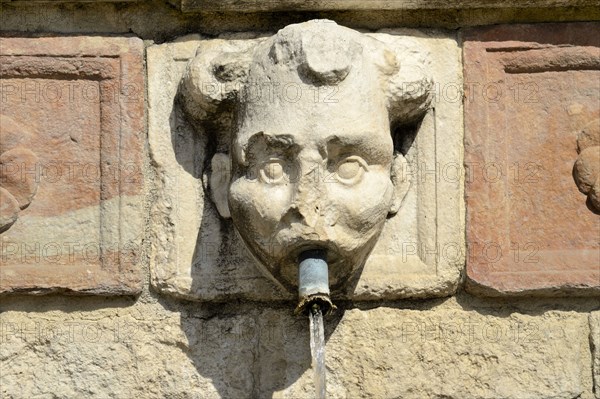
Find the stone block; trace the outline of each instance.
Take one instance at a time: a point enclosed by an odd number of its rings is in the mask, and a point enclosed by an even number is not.
[[[0,293],[42,293],[58,292],[96,294],[135,294],[141,290],[140,249],[143,227],[143,142],[145,134],[143,44],[138,38],[83,37],[0,37],[1,77],[0,201],[0,248]]]
[[[361,1],[333,0],[313,2],[298,0],[269,1],[251,0],[223,0],[219,1],[201,0],[168,0],[173,4],[177,6],[184,12],[241,12],[245,13],[253,12],[300,11],[360,10],[456,10],[520,8],[538,7],[543,8],[553,8],[569,6],[585,6],[595,4],[590,0],[577,0],[568,2],[564,0],[550,2],[546,0],[533,0],[525,3],[514,0],[507,1],[493,0],[461,0],[450,3],[440,0],[436,0],[424,2],[405,0],[377,0]]]
[[[597,161],[600,120],[599,98],[600,88],[600,39],[589,33],[600,28],[599,23],[570,23],[566,24],[497,26],[469,30],[465,35],[464,53],[465,99],[465,148],[468,257],[467,264],[467,285],[470,292],[492,295],[600,295],[600,212],[595,203],[600,185]]]
[[[260,272],[229,221],[220,219],[216,208],[205,191],[208,182],[202,171],[211,160],[207,158],[204,138],[196,132],[180,106],[178,90],[187,65],[198,54],[212,54],[221,45],[233,52],[247,47],[250,40],[260,41],[265,37],[247,33],[209,40],[197,35],[183,37],[171,43],[148,47],[149,139],[151,156],[158,180],[154,188],[155,198],[152,211],[153,235],[151,239],[151,284],[160,291],[173,296],[204,301],[225,301],[235,299],[266,301],[292,299],[295,294],[281,290]],[[387,31],[371,34],[375,38],[405,51],[406,59],[424,53],[431,61],[428,71],[435,83],[434,108],[427,113],[413,142],[406,145],[406,157],[411,169],[405,171],[413,180],[399,212],[385,222],[385,227],[359,278],[354,280],[347,292],[337,297],[357,300],[373,300],[441,296],[449,295],[455,291],[464,265],[464,227],[462,161],[462,121],[460,52],[455,38],[436,33],[427,34],[413,31]],[[206,81],[206,88],[220,87],[217,82]],[[408,71],[419,65],[406,65]]]
[[[326,348],[328,389],[332,397],[425,398],[477,399],[484,398],[504,399],[523,398],[573,398],[588,392],[589,374],[585,315],[570,314],[566,312],[549,312],[540,317],[523,314],[510,314],[494,311],[482,314],[478,311],[465,311],[443,306],[432,311],[380,308],[365,312],[357,309],[346,311],[342,320],[328,338]],[[296,397],[311,396],[307,378],[305,385],[293,384],[282,397]]]
[[[4,398],[56,396],[61,397],[190,397],[195,392],[199,398],[314,398],[315,394],[309,346],[308,319],[293,316],[291,307],[261,307],[246,303],[221,306],[190,304],[171,309],[150,299],[133,304],[116,298],[100,301],[96,298],[87,298],[67,312],[60,308],[68,303],[55,299],[43,304],[15,298],[8,305],[4,302],[0,322],[3,328],[0,355],[3,366],[0,394]],[[465,309],[452,298],[431,308],[430,303],[406,309],[383,307],[371,309],[347,309],[325,320],[327,383],[327,398],[480,399],[553,399],[591,398],[588,313],[580,310],[549,310],[550,304],[539,306],[529,303],[525,307],[487,304]]]

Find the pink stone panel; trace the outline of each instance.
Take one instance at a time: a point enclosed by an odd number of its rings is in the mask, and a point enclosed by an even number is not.
[[[469,291],[489,295],[600,295],[600,211],[593,202],[593,188],[579,183],[574,177],[578,157],[588,162],[582,170],[586,181],[600,182],[599,177],[589,175],[599,169],[590,165],[594,157],[580,155],[582,143],[597,140],[600,121],[600,37],[590,34],[600,29],[599,23],[567,23],[563,24],[517,25],[471,29],[465,35],[464,52],[465,104],[465,148],[468,256],[467,265],[467,287]]]
[[[140,293],[142,283],[140,271],[141,203],[143,185],[144,89],[143,42],[136,38],[90,37],[6,37],[0,37],[0,132],[0,185],[3,190],[0,223],[0,293],[46,293],[57,292],[99,294],[103,295]],[[15,210],[12,199],[20,206]]]

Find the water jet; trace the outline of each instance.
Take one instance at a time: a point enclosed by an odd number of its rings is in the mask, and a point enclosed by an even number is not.
[[[329,314],[336,309],[330,299],[327,257],[327,251],[320,249],[302,251],[298,258],[298,288],[299,302],[296,308],[296,313],[308,315],[309,321],[311,354],[315,385],[316,397],[320,399],[324,399],[326,395],[325,349],[323,316]]]

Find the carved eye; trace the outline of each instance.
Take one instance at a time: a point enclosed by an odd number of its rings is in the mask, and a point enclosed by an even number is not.
[[[345,184],[355,184],[359,182],[367,168],[366,162],[361,158],[356,156],[352,156],[345,159],[338,164],[336,168],[336,176],[339,181]]]
[[[269,161],[265,162],[262,166],[260,170],[260,176],[263,182],[270,184],[275,184],[280,183],[284,180],[285,174],[283,161],[279,159],[270,159]]]

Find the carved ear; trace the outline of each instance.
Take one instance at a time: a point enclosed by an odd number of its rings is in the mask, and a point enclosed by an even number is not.
[[[231,216],[228,203],[228,191],[231,174],[231,168],[229,155],[222,153],[216,153],[211,160],[211,170],[209,180],[210,195],[221,217],[226,218],[230,218]]]
[[[410,186],[410,180],[411,174],[409,169],[409,165],[405,158],[401,153],[396,153],[392,162],[391,173],[391,178],[394,188],[392,203],[389,211],[389,215],[393,215],[397,213],[401,206]]]

